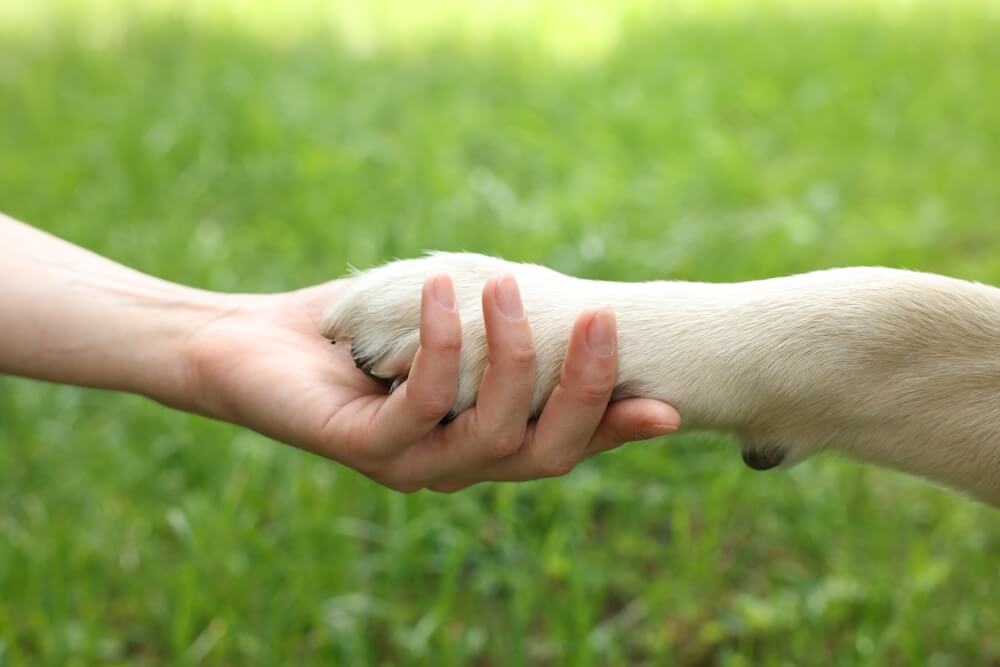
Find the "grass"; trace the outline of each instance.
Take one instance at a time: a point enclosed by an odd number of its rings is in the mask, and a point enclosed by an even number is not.
[[[445,2],[423,13],[388,3],[225,3],[177,8],[165,3],[19,1],[0,11],[0,204],[7,212],[149,273],[215,290],[280,290],[322,281],[344,271],[431,248],[478,250],[603,278],[738,280],[844,264],[906,266],[1000,284],[1000,88],[1000,16],[990,3],[827,3],[682,2],[672,11],[644,2],[488,5]],[[392,494],[350,471],[229,426],[167,410],[135,398],[0,377],[0,665],[765,665],[1000,665],[1000,524],[996,512],[904,476],[824,456],[779,475],[753,473],[722,437],[697,436],[633,445],[585,464],[567,478],[519,485],[487,485],[453,496]]]

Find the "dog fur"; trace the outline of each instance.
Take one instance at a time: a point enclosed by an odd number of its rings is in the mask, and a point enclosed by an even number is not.
[[[419,316],[422,283],[433,273],[451,274],[463,325],[462,359],[456,413],[473,404],[487,362],[480,294],[488,277],[511,272],[518,282],[537,348],[537,383],[532,406],[537,413],[556,384],[573,321],[585,307],[613,307],[619,323],[619,372],[615,398],[642,396],[664,400],[679,409],[686,428],[736,432],[744,441],[744,460],[757,469],[792,464],[827,448],[937,481],[1000,506],[1000,289],[937,275],[884,268],[841,268],[751,282],[724,284],[677,282],[618,283],[573,278],[540,266],[515,263],[475,254],[435,253],[423,258],[398,261],[358,274],[324,316],[320,331],[330,339],[350,341],[355,359],[370,374],[390,381],[405,377],[419,345]]]

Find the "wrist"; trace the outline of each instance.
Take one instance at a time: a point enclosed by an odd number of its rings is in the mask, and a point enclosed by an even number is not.
[[[201,332],[211,329],[214,323],[224,319],[236,309],[235,299],[229,295],[204,291],[157,281],[153,284],[129,286],[116,285],[102,296],[109,298],[107,311],[109,319],[103,333],[92,344],[89,363],[79,369],[82,376],[79,384],[140,394],[174,408],[201,411],[197,394],[198,360],[194,342]]]

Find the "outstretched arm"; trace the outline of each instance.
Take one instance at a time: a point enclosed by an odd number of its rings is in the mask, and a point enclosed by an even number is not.
[[[563,473],[583,458],[628,441],[671,432],[680,422],[671,406],[643,398],[608,404],[617,371],[616,323],[610,310],[586,312],[577,321],[560,385],[538,420],[529,424],[531,388],[534,382],[534,343],[513,279],[492,280],[482,296],[489,335],[491,392],[484,391],[478,404],[445,426],[439,424],[452,404],[457,385],[461,329],[450,278],[441,274],[426,281],[422,305],[421,350],[407,381],[391,396],[356,368],[345,345],[332,346],[317,333],[321,311],[337,298],[348,281],[337,281],[297,291],[271,295],[222,294],[185,287],[142,274],[0,214],[0,373],[141,394],[170,406],[241,424],[268,436],[342,462],[393,488],[455,490],[486,479],[529,479]]]
[[[0,372],[71,384],[140,393],[169,404],[190,409],[198,407],[187,389],[193,379],[186,349],[193,333],[225,312],[224,303],[218,295],[166,282],[133,270],[0,214]]]

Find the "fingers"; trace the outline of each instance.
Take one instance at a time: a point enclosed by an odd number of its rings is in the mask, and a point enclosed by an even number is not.
[[[626,442],[648,439],[672,433],[679,428],[681,419],[676,409],[669,405],[653,399],[633,398],[611,403],[586,448],[585,459],[616,447]]]
[[[532,397],[536,380],[535,367],[535,350],[529,323],[525,315],[518,287],[514,277],[508,274],[489,280],[483,291],[483,311],[487,342],[487,366],[480,388],[474,413],[456,431],[465,431],[465,436],[480,442],[481,446],[470,452],[471,463],[483,463],[510,455],[521,446],[531,410]]]
[[[411,477],[430,482],[469,476],[491,463],[510,455],[521,447],[530,415],[535,381],[535,351],[529,324],[525,314],[517,284],[512,275],[504,275],[489,280],[484,287],[482,299],[488,362],[479,390],[476,407],[467,411],[446,427],[430,442],[418,445],[402,456],[399,463]]]
[[[415,357],[407,380],[380,404],[368,424],[368,431],[361,440],[366,442],[370,453],[377,456],[389,456],[399,453],[434,430],[451,408],[456,397],[461,345],[461,325],[452,282],[449,276],[441,274],[429,278],[424,284],[421,301],[420,347]]]
[[[583,313],[574,325],[558,385],[551,395],[537,423],[528,428],[523,445],[515,454],[485,468],[471,470],[460,480],[447,480],[430,488],[442,491],[453,491],[479,481],[521,481],[566,474],[583,459],[630,441],[645,439],[674,432],[680,426],[680,416],[673,407],[653,399],[628,399],[607,405],[616,382],[618,354],[615,316],[609,308]]]
[[[609,405],[599,425],[585,448],[584,459],[631,441],[643,440],[674,433],[680,427],[680,416],[672,406],[653,399],[636,398],[617,401]],[[546,466],[545,462],[522,456],[519,460],[515,457],[483,470],[475,470],[460,477],[445,479],[429,485],[430,489],[440,492],[455,492],[482,481],[522,481],[555,476],[569,471],[557,466]],[[530,426],[522,450],[529,451],[539,440],[534,430],[536,426]]]
[[[573,328],[558,384],[550,396],[538,421],[528,433],[525,443],[517,453],[483,470],[484,479],[515,481],[561,475],[568,472],[585,457],[588,445],[602,420],[615,385],[617,372],[617,327],[614,312],[607,308],[585,312],[578,318]]]

